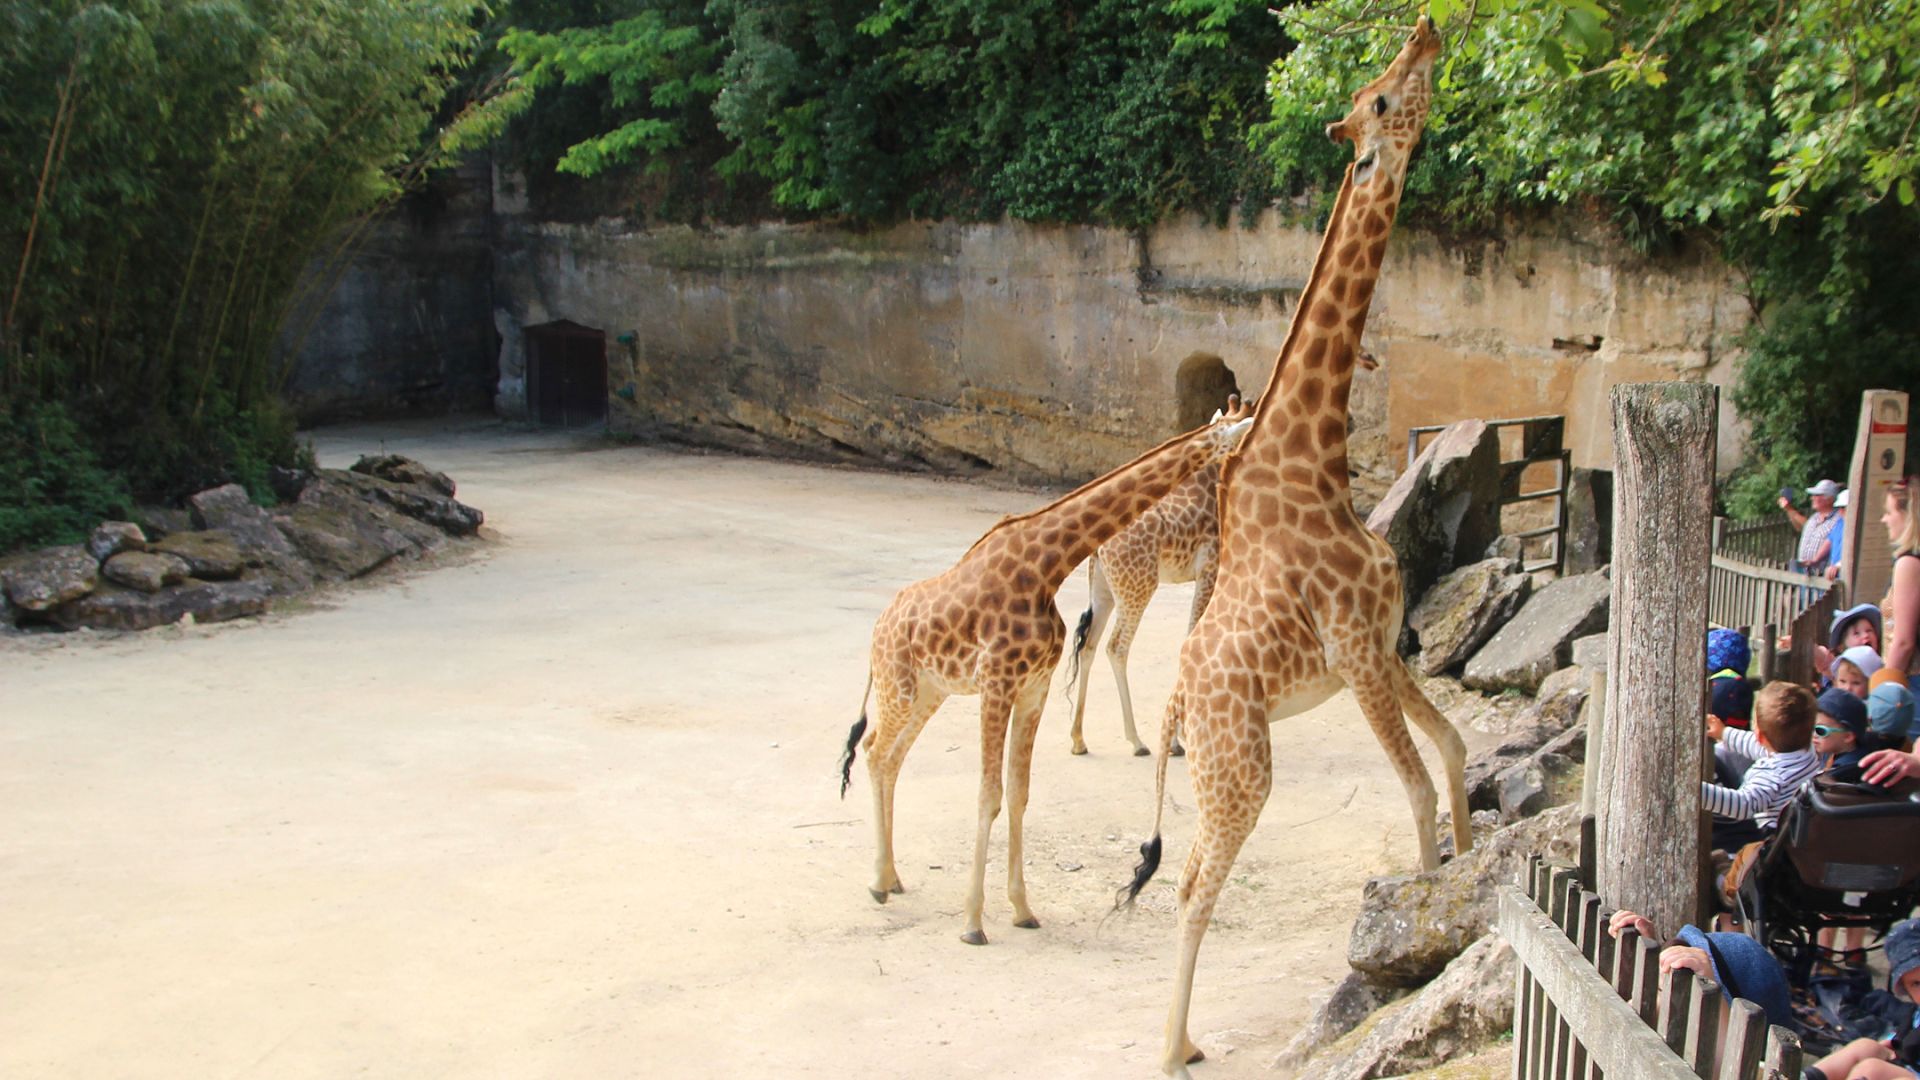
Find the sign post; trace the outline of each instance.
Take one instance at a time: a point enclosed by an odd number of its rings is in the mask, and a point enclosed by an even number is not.
[[[1891,583],[1891,556],[1879,521],[1887,490],[1904,476],[1908,418],[1908,394],[1902,391],[1870,390],[1863,392],[1860,419],[1848,474],[1849,504],[1846,510],[1841,576],[1847,583],[1847,603],[1878,602]]]

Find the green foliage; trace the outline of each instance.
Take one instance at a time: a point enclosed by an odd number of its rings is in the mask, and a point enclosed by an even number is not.
[[[1742,516],[1770,507],[1778,487],[1840,472],[1851,446],[1861,390],[1914,385],[1920,373],[1920,264],[1912,256],[1920,229],[1914,204],[1916,117],[1920,117],[1920,0],[1866,7],[1841,0],[1813,0],[1791,5],[1732,1],[1448,0],[1430,5],[1446,39],[1425,146],[1408,179],[1410,216],[1444,227],[1473,227],[1513,208],[1576,204],[1606,212],[1642,251],[1667,246],[1683,234],[1705,237],[1743,273],[1756,316],[1732,398],[1748,428],[1748,462],[1724,494],[1731,511]],[[1378,70],[1402,38],[1373,28],[1411,23],[1414,4],[1331,0],[1281,13],[1302,46],[1275,69],[1272,117],[1256,134],[1285,184],[1297,188],[1333,166],[1315,146],[1320,126],[1343,109],[1354,73]]]
[[[276,342],[302,333],[285,315],[303,296],[329,288],[363,222],[420,176],[444,147],[499,128],[502,116],[485,103],[444,115],[441,104],[475,41],[475,0],[109,0],[0,0],[0,227],[0,411],[39,423],[33,455],[14,445],[7,499],[69,490],[75,507],[99,504],[97,484],[63,480],[46,462],[53,446],[79,445],[141,498],[166,498],[206,483],[236,478],[263,493],[266,465],[294,460],[290,425],[279,404]],[[88,455],[77,455],[71,476],[89,476]],[[14,531],[0,546],[33,539],[32,530]]]
[[[1026,0],[884,0],[878,5],[837,0],[715,0],[705,5],[674,0],[594,5],[604,23],[517,29],[503,36],[502,47],[540,90],[515,149],[537,173],[544,160],[581,175],[602,175],[623,167],[677,176],[702,169],[750,201],[760,195],[787,213],[880,222],[911,214],[1144,224],[1178,209],[1201,209],[1222,220],[1236,201],[1264,204],[1272,182],[1243,134],[1262,111],[1265,65],[1288,44],[1264,9],[1252,5],[1218,14],[1121,0],[1080,0],[1064,5]],[[728,202],[711,192],[678,208],[696,217]],[[564,150],[534,144],[541,127],[571,132]]]
[[[0,411],[0,552],[31,545],[74,542],[85,538],[100,520],[126,518],[131,504],[122,478],[100,466],[79,427],[57,402],[31,408],[15,404]]]

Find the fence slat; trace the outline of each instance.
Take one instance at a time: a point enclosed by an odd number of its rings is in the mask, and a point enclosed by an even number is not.
[[[1798,1080],[1803,1071],[1803,1050],[1799,1039],[1793,1032],[1781,1026],[1776,1025],[1769,1027],[1765,1054],[1762,1063],[1763,1071],[1770,1071],[1794,1080]]]
[[[1634,944],[1634,994],[1632,1003],[1644,1023],[1652,1030],[1657,1018],[1659,976],[1658,963],[1659,947],[1649,940],[1641,937]]]
[[[1723,1003],[1718,984],[1708,979],[1692,979],[1689,1008],[1692,1023],[1685,1031],[1685,1045],[1682,1056],[1695,1075],[1705,1080],[1712,1077],[1715,1064],[1719,1016]]]
[[[1499,930],[1512,945],[1521,966],[1534,972],[1536,981],[1581,1034],[1591,1060],[1613,1075],[1638,1080],[1683,1080],[1694,1075],[1626,1003],[1610,991],[1570,940],[1510,886],[1500,889]]]
[[[1692,1014],[1694,974],[1689,970],[1682,968],[1671,973],[1667,996],[1662,1002],[1657,1029],[1668,1046],[1676,1053],[1684,1057],[1689,1018]]]
[[[1751,1080],[1764,1052],[1767,1035],[1767,1026],[1764,1012],[1752,1002],[1742,999],[1732,1001],[1720,1065],[1717,1074],[1718,1080]]]

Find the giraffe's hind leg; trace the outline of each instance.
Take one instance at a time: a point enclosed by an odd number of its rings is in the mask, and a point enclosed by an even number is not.
[[[1404,661],[1396,656],[1389,668],[1394,686],[1406,716],[1434,743],[1441,757],[1448,787],[1455,856],[1469,852],[1473,845],[1471,818],[1464,775],[1466,756],[1465,745],[1456,727],[1427,698]]]
[[[1127,668],[1131,645],[1136,636],[1145,610],[1155,590],[1157,578],[1148,575],[1144,582],[1130,582],[1128,589],[1117,593],[1117,621],[1108,645],[1109,660],[1115,677],[1122,714],[1124,735],[1133,748],[1134,756],[1148,756],[1151,752],[1140,738],[1135,724]]]
[[[991,828],[1000,811],[1003,792],[1004,751],[1015,697],[1012,687],[1001,680],[989,680],[981,689],[981,775],[976,836],[966,906],[966,928],[961,936],[963,942],[975,945],[988,944],[982,926],[985,890],[984,879]]]
[[[1006,772],[1008,827],[1008,896],[1013,910],[1015,927],[1037,929],[1040,924],[1029,906],[1024,879],[1024,814],[1027,805],[1034,743],[1051,678],[1039,678],[1032,681],[1021,695],[1014,709]]]
[[[1362,712],[1402,782],[1413,813],[1423,869],[1430,870],[1439,867],[1437,836],[1436,792],[1407,727],[1398,690],[1390,672],[1400,666],[1397,657],[1388,652],[1387,657],[1341,665],[1341,670],[1349,671],[1348,683]]]
[[[1264,721],[1238,715],[1227,724],[1228,732],[1199,731],[1192,716],[1188,723],[1194,795],[1199,811],[1199,828],[1179,881],[1181,952],[1173,1000],[1165,1031],[1162,1070],[1169,1076],[1189,1078],[1188,1065],[1205,1057],[1190,1035],[1190,1005],[1198,951],[1239,850],[1252,831],[1272,787],[1270,734]],[[1199,723],[1218,722],[1218,717],[1202,717]],[[1235,704],[1236,714],[1248,706]]]
[[[906,754],[928,720],[944,699],[944,694],[923,686],[904,691],[891,684],[877,701],[878,722],[868,738],[867,761],[873,798],[876,833],[875,878],[868,891],[876,902],[885,903],[889,895],[904,892],[893,858],[893,817],[895,788]]]

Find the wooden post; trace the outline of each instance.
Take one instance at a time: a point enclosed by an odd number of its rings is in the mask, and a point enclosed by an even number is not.
[[[1641,913],[1668,932],[1705,919],[1701,904],[1707,826],[1700,809],[1700,781],[1708,777],[1703,720],[1706,711],[1704,661],[1718,388],[1702,383],[1621,384],[1612,390],[1616,470],[1616,506],[1606,718],[1599,745],[1588,750],[1597,759],[1597,891],[1613,904]]]

